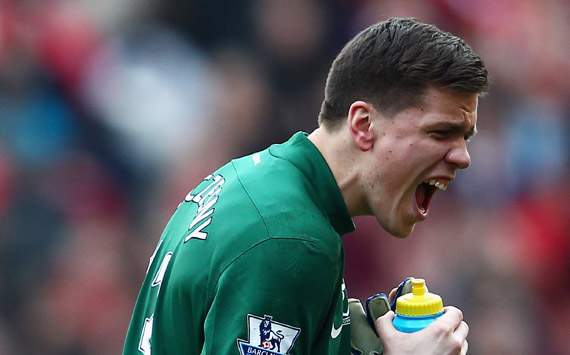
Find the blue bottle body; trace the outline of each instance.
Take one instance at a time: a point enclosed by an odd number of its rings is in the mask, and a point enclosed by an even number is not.
[[[408,333],[412,333],[420,330],[426,327],[443,314],[443,311],[433,315],[425,316],[418,316],[414,317],[412,316],[396,315],[393,321],[394,327],[398,330],[402,332]]]

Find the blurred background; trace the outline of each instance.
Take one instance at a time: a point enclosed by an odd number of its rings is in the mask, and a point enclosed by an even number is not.
[[[444,193],[436,196],[429,220],[419,226],[408,240],[391,239],[370,218],[357,219],[358,231],[345,237],[347,284],[350,296],[364,298],[381,290],[388,291],[407,275],[427,278],[430,289],[463,310],[470,327],[470,354],[568,354],[567,338],[570,333],[570,209],[564,207],[570,196],[570,7],[566,0],[432,0],[428,1],[316,0],[1,0],[0,5],[0,354],[88,355],[119,354],[129,319],[149,258],[169,216],[190,189],[216,167],[232,159],[286,140],[293,132],[314,130],[328,67],[340,47],[362,28],[391,16],[412,16],[464,37],[485,60],[493,79],[491,91],[479,104],[479,134],[470,145],[473,166]]]

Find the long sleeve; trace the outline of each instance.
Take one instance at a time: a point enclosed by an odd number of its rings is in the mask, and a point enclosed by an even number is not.
[[[284,237],[273,237],[256,245],[238,257],[223,273],[219,279],[215,297],[206,318],[205,327],[205,340],[203,354],[262,354],[324,354],[323,349],[338,348],[329,344],[336,341],[340,347],[340,339],[331,338],[331,327],[337,308],[338,290],[342,281],[340,263],[321,251],[317,244],[303,239]]]

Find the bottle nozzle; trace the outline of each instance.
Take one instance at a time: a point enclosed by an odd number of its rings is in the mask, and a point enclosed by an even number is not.
[[[396,312],[397,314],[409,316],[420,316],[437,314],[443,310],[443,302],[440,296],[428,292],[428,289],[426,285],[425,279],[417,278],[412,278],[411,280],[412,292],[401,296],[397,299]]]
[[[412,287],[412,291],[413,295],[420,296],[427,294],[428,290],[427,289],[426,284],[424,279],[417,278],[413,278],[411,281]]]

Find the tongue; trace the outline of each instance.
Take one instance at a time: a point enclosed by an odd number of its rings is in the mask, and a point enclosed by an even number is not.
[[[425,207],[424,202],[426,198],[426,192],[427,192],[424,184],[420,184],[416,190],[416,194],[415,195],[417,204],[420,210],[424,213],[426,212],[426,208]]]
[[[428,209],[431,198],[433,194],[434,191],[435,193],[435,188],[424,183],[423,183],[418,186],[418,187],[415,195],[417,204],[419,208],[422,213],[426,213]]]

